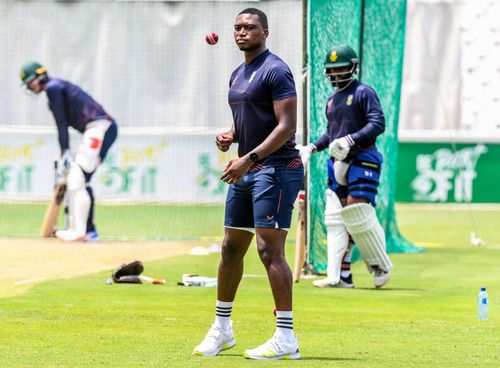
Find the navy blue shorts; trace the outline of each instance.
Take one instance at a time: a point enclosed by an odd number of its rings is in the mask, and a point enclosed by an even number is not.
[[[334,170],[334,163],[333,159],[328,160],[328,187],[337,194],[339,198],[345,198],[349,195],[355,198],[363,198],[368,199],[370,203],[374,206],[376,205],[376,198],[378,191],[379,179],[383,160],[382,155],[375,149],[362,152],[355,157],[350,163],[347,173],[347,186],[340,185],[335,179]]]
[[[228,227],[249,228],[272,228],[289,229],[290,227],[294,203],[303,184],[304,173],[303,168],[277,168],[270,167],[248,173],[236,184],[230,184],[226,199],[224,225]]]

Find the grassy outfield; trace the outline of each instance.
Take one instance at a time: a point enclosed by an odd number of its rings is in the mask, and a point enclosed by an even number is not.
[[[215,277],[218,260],[217,254],[204,257],[184,256],[145,264],[146,274],[167,278],[167,285],[106,285],[107,272],[82,278],[44,283],[17,297],[0,299],[0,367],[258,367],[283,366],[318,367],[447,367],[497,366],[500,359],[500,252],[500,209],[470,212],[465,208],[399,206],[398,219],[403,234],[416,242],[428,244],[429,248],[425,253],[393,255],[394,268],[391,281],[383,290],[372,289],[372,279],[361,262],[354,264],[353,271],[356,288],[352,290],[314,289],[308,279],[294,285],[295,325],[303,358],[300,362],[258,362],[245,360],[242,356],[244,350],[264,342],[274,331],[273,303],[268,284],[254,246],[250,249],[246,261],[246,274],[264,276],[243,278],[233,312],[236,347],[214,358],[191,357],[192,348],[200,342],[214,318],[215,289],[177,286],[183,272]],[[477,321],[476,297],[481,285],[487,286],[490,297],[490,321]],[[468,245],[472,219],[476,224],[478,233],[487,243],[483,248],[474,248]],[[288,259],[293,262],[293,244],[289,244]]]
[[[221,235],[221,221],[224,211],[222,205],[157,205],[153,204],[147,205],[98,205],[95,212],[95,221],[102,239],[198,239],[202,237],[213,237]],[[4,220],[0,221],[0,236],[18,236],[27,237],[39,236],[40,228],[47,204],[43,203],[1,203],[0,208],[0,217]],[[58,221],[62,228],[62,212]]]

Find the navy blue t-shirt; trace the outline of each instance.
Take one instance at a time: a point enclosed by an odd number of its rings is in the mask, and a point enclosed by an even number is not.
[[[326,109],[326,114],[328,121],[326,133],[322,136],[314,143],[318,151],[320,151],[328,147],[333,140],[350,134],[355,144],[350,150],[348,158],[352,157],[363,151],[374,147],[377,136],[383,133],[385,129],[385,120],[379,99],[376,93],[371,87],[356,80],[354,80],[347,88],[341,91],[337,91],[328,98]]]
[[[239,158],[250,152],[263,142],[276,127],[278,122],[274,113],[273,105],[274,101],[296,96],[295,85],[291,71],[284,61],[267,49],[249,64],[242,63],[231,75],[228,99],[232,112],[238,145]],[[264,166],[287,166],[294,158],[298,157],[298,152],[295,148],[295,136],[293,136],[279,149],[258,163]]]
[[[86,124],[92,121],[103,119],[113,120],[105,111],[101,105],[97,103],[94,99],[79,87],[67,81],[54,78],[50,78],[45,85],[44,89],[47,95],[49,103],[49,107],[55,119],[58,131],[58,136],[61,152],[69,148],[69,140],[68,127],[72,127],[78,131],[84,133]]]

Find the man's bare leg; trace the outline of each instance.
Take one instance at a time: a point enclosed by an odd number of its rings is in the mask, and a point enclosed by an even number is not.
[[[254,234],[248,231],[230,228],[225,228],[225,235],[222,246],[221,259],[219,264],[218,275],[217,300],[228,302],[233,302],[235,298],[236,292],[243,274],[244,262],[244,257],[252,241]]]
[[[287,233],[285,230],[273,228],[256,228],[257,241],[257,245],[260,258],[266,269],[275,302],[277,323],[275,332],[271,339],[254,349],[245,350],[244,357],[251,359],[300,359],[301,355],[299,350],[297,341],[294,335],[293,328],[292,295],[292,273],[285,258],[284,246]]]
[[[273,228],[257,228],[256,231],[258,252],[261,260],[267,272],[277,311],[292,311],[292,274],[289,266],[285,258],[284,246],[287,234],[285,230]]]
[[[216,355],[220,352],[231,348],[235,346],[235,342],[232,329],[231,316],[234,299],[243,274],[244,258],[254,236],[252,232],[231,228],[225,228],[225,236],[223,241],[218,273],[217,299],[216,306],[216,314],[215,321],[202,342],[194,348],[193,355],[208,356]]]

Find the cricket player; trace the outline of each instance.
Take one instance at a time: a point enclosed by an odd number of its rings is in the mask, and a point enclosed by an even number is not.
[[[265,343],[253,349],[246,350],[243,355],[249,359],[299,359],[300,354],[293,328],[292,295],[292,274],[285,258],[284,246],[291,219],[294,202],[302,185],[304,172],[299,153],[295,148],[296,114],[297,104],[295,84],[290,69],[281,59],[266,48],[266,40],[269,34],[267,18],[263,12],[254,8],[244,9],[237,17],[234,26],[234,37],[237,45],[244,54],[244,61],[231,75],[228,101],[232,112],[234,124],[230,131],[216,135],[217,148],[224,152],[234,143],[238,143],[238,158],[230,161],[225,167],[221,179],[229,185],[225,209],[225,233],[218,273],[218,282],[215,321],[204,339],[193,351],[193,355],[212,356],[235,345],[231,319],[231,315],[237,289],[243,275],[244,257],[255,235],[259,256],[266,270],[276,306],[276,327],[274,335]]]
[[[358,247],[369,271],[374,273],[374,286],[378,288],[384,286],[389,281],[389,272],[393,266],[386,252],[385,234],[377,218],[375,208],[377,191],[383,159],[375,144],[377,138],[385,129],[385,118],[377,94],[371,87],[356,80],[354,76],[357,72],[359,62],[356,53],[350,46],[342,45],[334,48],[328,52],[324,63],[325,73],[335,90],[327,100],[326,115],[328,122],[326,131],[315,143],[304,146],[296,146],[300,151],[303,162],[307,162],[312,154],[327,148],[331,157],[328,161],[328,188],[326,192],[325,223],[327,230],[327,244],[328,254],[327,277],[313,282],[314,286],[322,288],[331,287],[353,287],[352,277],[345,276],[341,281],[342,259],[350,264],[351,248],[349,234]]]
[[[43,92],[47,95],[49,108],[54,117],[58,133],[58,140],[61,156],[59,167],[61,168],[60,178],[66,181],[69,209],[70,227],[56,232],[56,237],[66,241],[92,241],[98,239],[98,234],[93,220],[94,216],[94,197],[90,181],[99,164],[103,161],[109,149],[117,137],[117,125],[111,116],[89,95],[79,87],[67,81],[49,76],[45,67],[35,61],[30,61],[23,66],[20,72],[20,78],[27,89],[36,94]],[[74,157],[70,150],[69,126],[83,134],[82,140]]]

